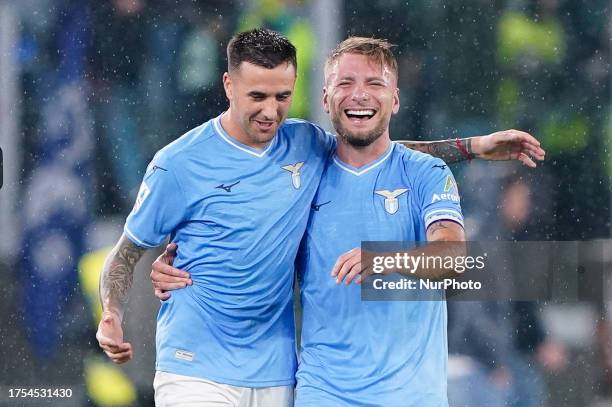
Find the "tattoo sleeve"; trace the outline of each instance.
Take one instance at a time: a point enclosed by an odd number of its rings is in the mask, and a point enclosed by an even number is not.
[[[465,138],[463,139],[458,139],[459,146],[457,143],[457,139],[450,139],[446,140],[425,142],[405,141],[398,141],[406,147],[426,153],[443,160],[447,163],[455,163],[476,157],[475,156],[472,149],[472,138]]]
[[[133,244],[124,234],[106,259],[100,279],[100,294],[102,306],[105,311],[111,309],[118,312],[121,317],[126,303],[128,299],[128,292],[132,284],[135,266],[146,250],[146,249]]]

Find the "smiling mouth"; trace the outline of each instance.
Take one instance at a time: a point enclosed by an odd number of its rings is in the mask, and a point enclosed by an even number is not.
[[[376,110],[372,109],[345,109],[344,112],[347,117],[351,120],[368,120],[375,116],[377,112]]]
[[[273,126],[275,122],[271,121],[267,121],[253,120],[258,126],[259,127],[263,129],[269,129]]]

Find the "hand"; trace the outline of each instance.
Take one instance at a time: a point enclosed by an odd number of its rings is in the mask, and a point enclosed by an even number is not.
[[[155,261],[152,265],[152,270],[150,274],[156,297],[162,300],[167,300],[172,295],[167,291],[183,288],[192,284],[189,273],[172,267],[173,262],[176,256],[178,247],[174,242],[167,245],[166,249]]]
[[[472,152],[478,157],[485,160],[518,160],[529,167],[535,168],[536,164],[534,160],[543,160],[545,156],[545,151],[540,147],[540,143],[531,135],[528,133],[516,130],[506,130],[487,135],[473,138],[472,143]]]
[[[335,278],[338,285],[344,280],[345,285],[349,285],[355,278],[357,284],[361,284],[364,279],[371,274],[372,269],[371,265],[362,265],[362,252],[361,248],[355,248],[338,257],[330,275]]]
[[[99,345],[104,351],[107,356],[116,364],[121,364],[129,361],[132,357],[132,348],[130,343],[123,342],[123,333],[121,325],[121,320],[118,314],[110,311],[104,311],[96,334]]]

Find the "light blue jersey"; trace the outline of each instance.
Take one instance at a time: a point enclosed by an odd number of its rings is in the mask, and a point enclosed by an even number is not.
[[[360,285],[336,284],[329,272],[340,255],[360,245],[362,241],[426,241],[426,227],[437,220],[447,219],[462,224],[463,220],[455,180],[443,161],[392,143],[388,151],[376,161],[358,169],[343,163],[336,157],[328,163],[316,196],[298,260],[302,292],[303,321],[300,360],[297,376],[296,406],[396,406],[435,407],[448,406],[446,385],[447,371],[446,305],[440,292],[440,301],[389,301],[361,302]]]
[[[223,131],[218,117],[189,132],[157,153],[148,168],[132,213],[128,216],[124,230],[129,239],[139,246],[152,247],[160,245],[170,235],[172,241],[178,244],[178,255],[173,265],[190,273],[194,285],[173,292],[170,299],[162,303],[157,320],[157,370],[206,379],[221,383],[247,387],[267,387],[293,384],[296,367],[292,294],[295,256],[305,229],[312,200],[335,141],[333,137],[311,123],[287,119],[267,148],[260,151],[239,143]]]

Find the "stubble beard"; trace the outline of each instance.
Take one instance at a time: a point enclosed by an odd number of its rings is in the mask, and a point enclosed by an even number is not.
[[[350,145],[357,148],[363,148],[369,146],[384,134],[386,127],[381,119],[379,123],[370,133],[352,133],[343,126],[339,115],[334,115],[332,122],[336,132],[341,139],[341,140]]]

